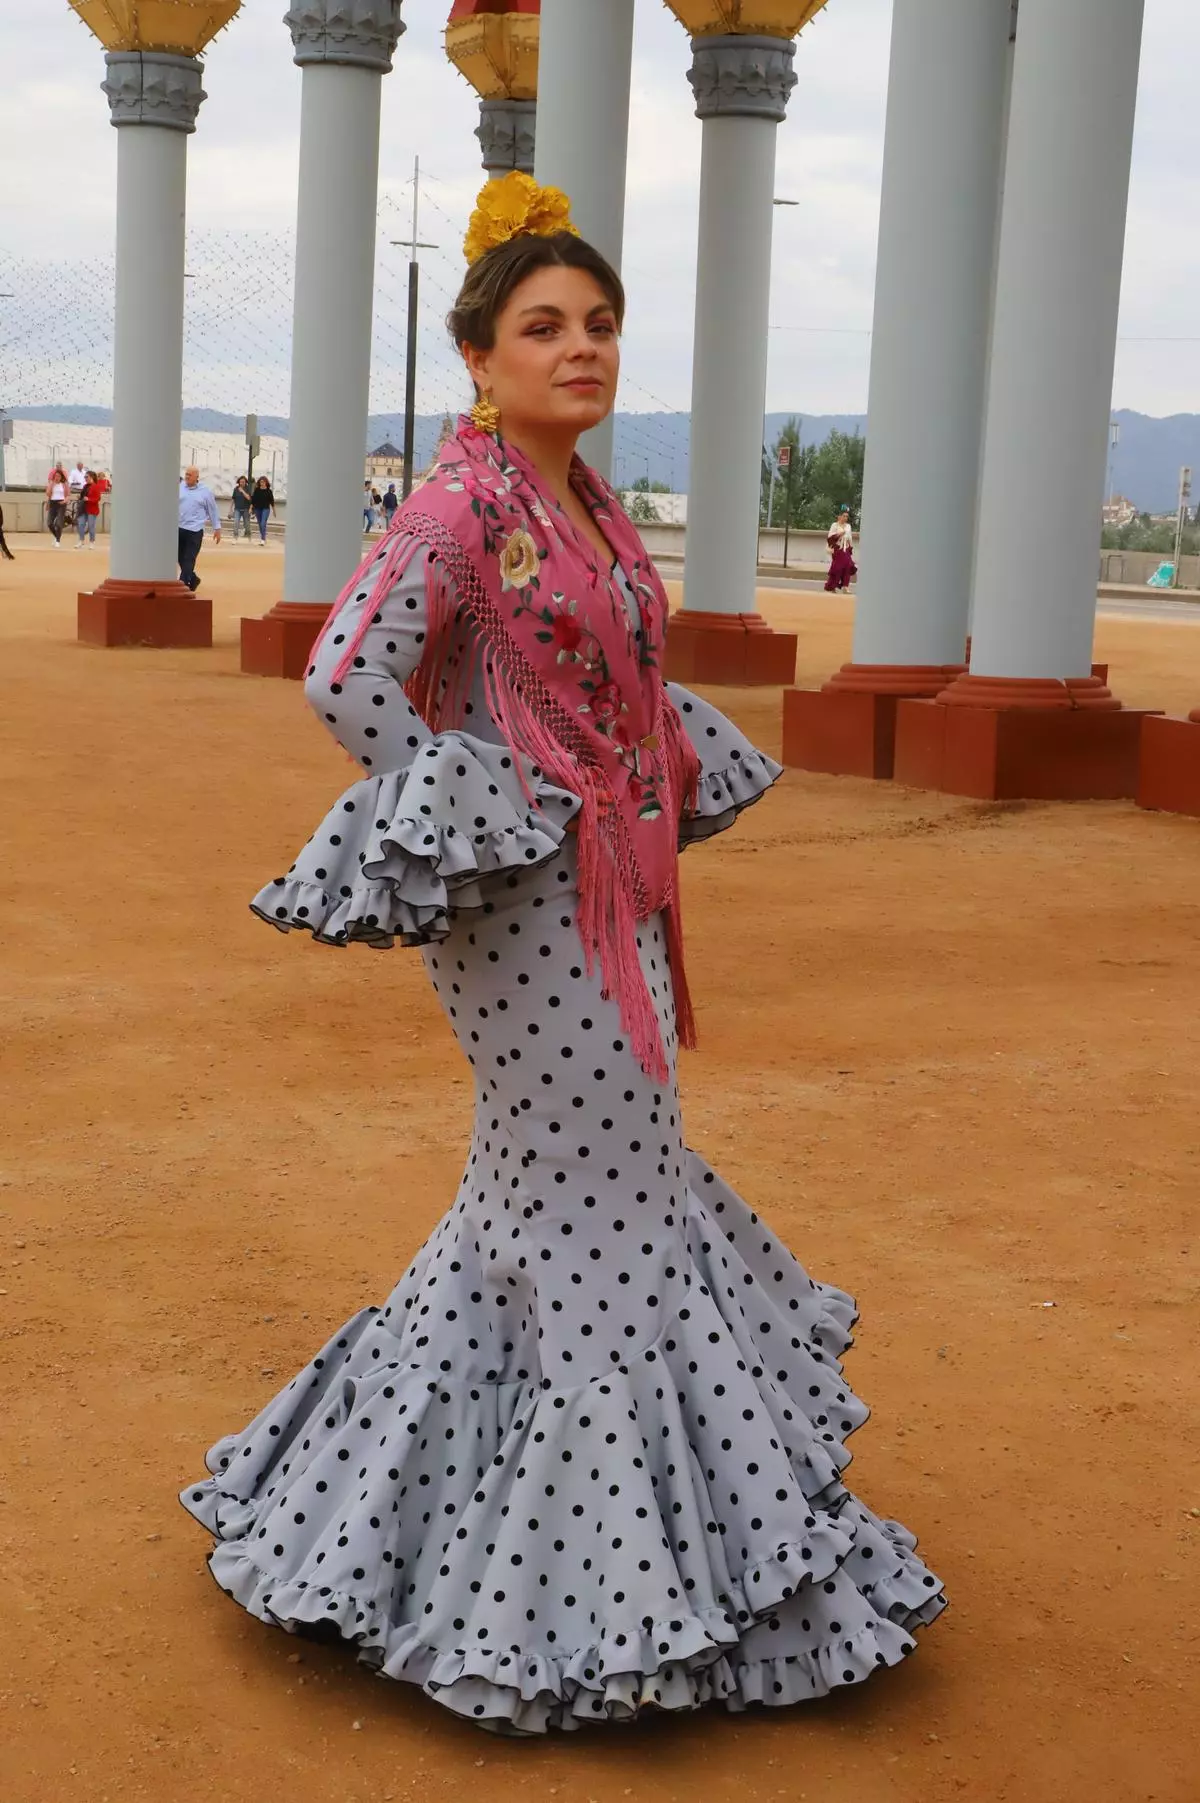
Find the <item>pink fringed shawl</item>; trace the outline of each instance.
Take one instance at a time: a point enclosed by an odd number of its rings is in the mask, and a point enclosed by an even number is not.
[[[666,1078],[666,1060],[654,1006],[638,957],[636,925],[661,910],[666,916],[679,1040],[694,1045],[694,1025],[684,970],[677,877],[679,819],[696,800],[699,762],[663,685],[659,663],[669,614],[666,593],[635,529],[608,484],[576,458],[571,481],[609,545],[639,604],[640,637],[615,577],[517,449],[477,430],[465,416],[426,483],[398,510],[381,564],[374,551],[347,585],[321,635],[368,578],[372,586],[358,627],[333,674],[338,682],[349,669],[378,607],[418,552],[433,553],[428,574],[429,629],[425,658],[407,687],[414,703],[434,732],[457,726],[481,661],[488,710],[509,743],[558,786],[579,796],[579,930],[589,974],[598,960],[604,995],[617,1001],[633,1049],[648,1073]],[[453,663],[460,619],[467,625],[470,654]]]

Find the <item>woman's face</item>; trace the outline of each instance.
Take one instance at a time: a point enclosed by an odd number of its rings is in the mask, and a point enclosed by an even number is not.
[[[474,382],[501,409],[502,430],[519,441],[522,425],[538,430],[556,429],[577,434],[597,425],[613,409],[620,364],[619,340],[615,311],[594,277],[584,270],[553,265],[533,272],[513,293],[497,321],[494,347],[486,352],[464,346],[464,357]]]

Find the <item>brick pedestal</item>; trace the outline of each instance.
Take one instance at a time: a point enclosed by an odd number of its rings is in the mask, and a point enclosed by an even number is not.
[[[789,688],[784,694],[783,761],[786,765],[834,775],[848,775],[885,780],[892,777],[897,706],[903,697],[931,697],[941,692],[961,671],[964,666],[879,666],[846,664],[818,692]]]
[[[897,708],[894,777],[901,784],[986,800],[1028,799],[1067,800],[1131,798],[1137,790],[1142,732],[1147,711],[1124,709],[1099,678],[1091,676],[1065,682],[962,676],[935,700],[902,700]]]
[[[296,680],[303,679],[308,670],[312,647],[330,612],[330,605],[322,603],[297,603],[279,602],[263,617],[243,617],[241,624],[241,669],[243,673]]]
[[[177,579],[154,583],[108,579],[95,590],[77,594],[77,637],[80,643],[107,648],[138,645],[159,648],[210,648],[212,644],[212,600],[196,596]]]
[[[1162,716],[1148,718],[1144,723],[1136,801],[1140,807],[1200,817],[1200,708],[1187,719]]]
[[[671,616],[663,661],[664,677],[678,682],[736,686],[782,686],[794,683],[798,641],[796,634],[776,633],[758,613],[724,615],[683,609]]]

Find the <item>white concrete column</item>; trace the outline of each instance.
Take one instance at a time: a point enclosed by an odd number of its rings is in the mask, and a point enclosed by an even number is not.
[[[120,581],[159,582],[176,581],[182,373],[187,140],[204,97],[199,60],[160,52],[107,53],[105,90],[118,140],[114,369],[113,509],[109,576]]]
[[[362,556],[361,506],[369,401],[382,79],[403,28],[399,0],[357,0],[352,10],[340,0],[297,0],[285,18],[293,37],[296,63],[303,68],[289,442],[288,501],[283,597],[289,603],[331,603]]]
[[[871,363],[861,551],[853,650],[854,664],[944,666],[963,662],[972,574],[1009,65],[1011,0],[894,0]]]
[[[1144,0],[1028,0],[1021,6],[1016,43],[981,496],[971,671],[976,676],[1057,679],[1084,677],[1090,669],[1095,615],[1097,550],[1105,474]],[[1022,541],[1019,567],[1011,561],[1014,531]]]
[[[737,614],[755,613],[761,479],[762,427],[766,388],[776,135],[795,82],[792,41],[752,35],[694,38],[690,74],[703,134],[690,444],[689,510],[684,582],[686,611]]]
[[[572,219],[585,239],[597,248],[619,272],[622,263],[634,9],[632,0],[542,0],[534,174],[539,183],[560,187],[571,199]],[[581,440],[581,455],[608,476],[612,469],[613,422],[609,420]]]

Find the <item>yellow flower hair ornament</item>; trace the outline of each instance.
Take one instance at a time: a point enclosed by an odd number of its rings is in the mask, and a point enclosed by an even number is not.
[[[467,264],[472,265],[490,250],[521,235],[548,236],[564,232],[580,235],[570,220],[570,201],[562,191],[553,187],[541,187],[526,172],[514,171],[500,178],[490,180],[481,191],[471,218],[464,245]]]

